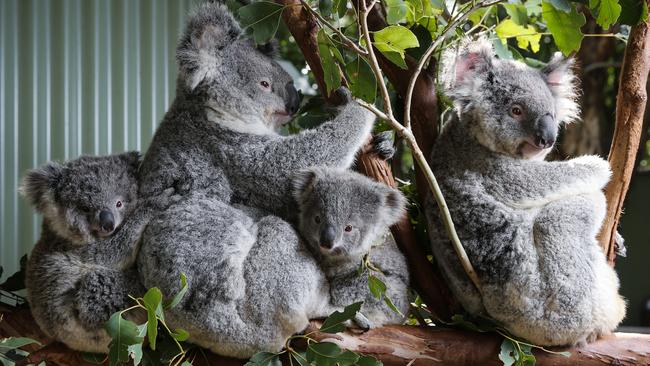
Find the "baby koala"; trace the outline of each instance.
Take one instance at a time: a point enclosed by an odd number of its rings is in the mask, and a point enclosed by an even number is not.
[[[377,327],[387,324],[403,323],[404,317],[390,309],[382,299],[376,299],[369,291],[368,282],[369,270],[358,275],[358,270],[365,256],[369,254],[369,261],[382,271],[372,273],[387,285],[386,294],[403,314],[407,314],[409,306],[408,294],[409,274],[405,258],[386,229],[400,219],[404,213],[405,199],[399,191],[371,180],[355,172],[328,168],[313,168],[301,172],[294,180],[294,195],[299,207],[299,231],[307,243],[329,280],[332,305],[341,307],[363,300],[361,313],[366,316],[355,318],[356,323],[365,328]]]
[[[131,152],[105,157],[83,157],[61,164],[52,161],[37,169],[28,171],[19,190],[43,217],[42,234],[29,258],[26,277],[28,297],[34,318],[45,333],[77,350],[92,352],[106,352],[110,339],[102,327],[112,313],[125,307],[128,303],[128,295],[139,295],[142,291],[135,268],[131,268],[137,254],[137,244],[141,232],[148,221],[149,210],[138,207],[137,196],[138,185],[137,174],[140,161],[139,152]]]

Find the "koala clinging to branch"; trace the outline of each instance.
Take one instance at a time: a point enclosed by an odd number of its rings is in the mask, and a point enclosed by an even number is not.
[[[186,198],[162,213],[149,224],[144,234],[139,259],[141,275],[147,287],[158,286],[168,295],[177,292],[179,272],[187,274],[189,288],[185,302],[170,312],[169,319],[190,332],[195,341],[221,354],[243,357],[261,349],[271,349],[278,346],[278,334],[285,335],[307,325],[307,315],[328,315],[310,311],[314,301],[323,302],[323,297],[304,298],[318,289],[323,275],[317,267],[307,278],[292,278],[300,269],[290,272],[292,266],[280,267],[272,273],[259,263],[276,244],[278,253],[295,252],[301,246],[299,238],[288,222],[295,220],[296,212],[291,190],[291,178],[296,171],[315,165],[343,168],[350,167],[356,153],[369,135],[374,119],[373,115],[347,97],[348,102],[336,117],[315,128],[290,136],[281,136],[275,132],[298,108],[299,99],[290,77],[281,67],[244,37],[238,24],[224,5],[214,3],[200,5],[191,15],[177,50],[179,73],[176,98],[157,131],[141,166],[140,195],[154,200],[170,188]],[[260,308],[250,308],[245,297],[258,297],[251,289],[259,288],[258,284],[266,284],[263,293],[275,288],[277,293]],[[270,316],[268,330],[255,329],[252,324],[260,323],[263,316]],[[296,267],[312,265],[313,259],[296,258]],[[269,314],[281,317],[283,313],[295,315],[293,320],[280,321]]]
[[[129,304],[128,295],[140,295],[143,291],[136,270],[132,265],[136,259],[139,237],[150,216],[150,212],[138,208],[137,193],[137,171],[140,161],[138,152],[102,157],[83,157],[61,164],[53,162],[28,172],[21,186],[21,191],[35,208],[44,215],[41,237],[30,255],[27,267],[26,284],[30,306],[35,320],[45,333],[76,350],[92,352],[107,352],[110,338],[104,329],[104,324],[114,312],[124,308]]]
[[[614,329],[625,316],[625,302],[618,293],[619,282],[616,273],[608,264],[595,238],[605,215],[605,199],[602,190],[610,176],[608,162],[596,156],[585,156],[566,161],[548,162],[543,160],[553,147],[560,125],[577,118],[578,112],[571,59],[566,60],[557,55],[540,71],[520,62],[497,59],[489,43],[482,40],[461,46],[457,54],[449,53],[446,57],[446,93],[453,101],[458,116],[446,125],[434,149],[431,163],[446,199],[460,239],[481,281],[480,293],[472,284],[465,273],[448,239],[436,205],[429,196],[426,210],[434,254],[455,295],[469,313],[488,315],[504,325],[512,333],[540,345],[571,345],[591,340]]]
[[[404,214],[405,199],[400,192],[352,171],[322,168],[313,168],[301,172],[294,181],[294,194],[299,207],[299,230],[325,273],[330,285],[331,301],[333,305],[343,307],[357,301],[363,301],[361,312],[371,324],[362,324],[366,319],[356,320],[361,326],[374,327],[386,324],[401,324],[405,317],[390,309],[383,301],[375,298],[369,291],[367,272],[359,275],[357,272],[365,256],[370,254],[370,262],[383,272],[375,273],[387,286],[386,294],[403,314],[407,313],[409,306],[408,294],[409,274],[406,260],[393,241],[384,239],[387,228],[398,221]]]

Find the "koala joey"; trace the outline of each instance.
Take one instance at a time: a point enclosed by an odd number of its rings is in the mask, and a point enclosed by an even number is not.
[[[62,164],[51,162],[28,172],[23,180],[20,191],[43,217],[42,233],[28,260],[26,279],[28,298],[34,318],[45,333],[77,350],[93,352],[106,352],[110,339],[102,327],[112,313],[127,306],[129,294],[139,295],[142,290],[137,273],[133,266],[137,253],[137,242],[149,216],[147,211],[139,208],[137,197],[137,172],[140,161],[137,151],[123,154],[101,157],[85,156]]]
[[[367,320],[362,317],[355,319],[358,324],[367,328],[392,323],[402,323],[404,317],[390,309],[384,302],[375,298],[368,290],[368,272],[358,275],[358,270],[365,256],[369,254],[371,263],[380,269],[382,273],[375,273],[387,286],[387,295],[404,315],[409,309],[408,293],[409,275],[405,258],[386,229],[400,219],[404,213],[405,197],[398,191],[351,171],[323,168],[313,168],[300,172],[294,180],[294,195],[299,207],[299,231],[323,270],[330,284],[331,303],[342,307],[357,301],[363,301],[361,313]]]
[[[453,292],[468,312],[491,316],[514,334],[540,345],[571,345],[585,342],[614,330],[625,315],[625,302],[618,293],[619,283],[616,273],[607,264],[596,237],[605,214],[605,200],[602,191],[610,176],[608,162],[596,156],[584,156],[566,161],[546,162],[544,158],[554,146],[560,125],[578,118],[577,94],[571,69],[573,61],[557,55],[540,71],[517,61],[497,59],[488,41],[465,42],[458,51],[446,54],[444,64],[445,92],[453,102],[456,115],[445,127],[434,148],[430,165],[438,178],[462,243],[480,279],[481,289],[477,290],[468,279],[448,239],[437,207],[430,196],[427,200],[426,211],[434,254]]]

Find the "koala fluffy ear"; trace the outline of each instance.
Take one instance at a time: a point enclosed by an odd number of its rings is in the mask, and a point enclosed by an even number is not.
[[[177,59],[179,63],[180,73],[184,76],[188,89],[193,90],[202,81],[212,73],[216,72],[222,50],[229,45],[233,44],[240,36],[242,32],[239,25],[225,5],[217,3],[205,3],[195,8],[188,20],[187,26],[177,48]]]
[[[140,168],[139,167],[141,162],[141,154],[137,151],[130,151],[132,152],[127,152],[120,155],[119,157],[132,168],[136,170]]]
[[[384,224],[388,226],[392,225],[396,223],[402,218],[405,213],[406,198],[403,195],[399,190],[388,187],[382,184],[378,184],[381,186],[381,194],[383,197],[383,209],[384,213],[383,216],[385,221]]]
[[[294,198],[298,203],[302,202],[304,198],[313,188],[317,178],[317,172],[313,169],[308,169],[306,170],[302,170],[295,174],[292,181],[292,191]]]
[[[43,210],[48,202],[52,201],[53,197],[53,191],[62,176],[64,168],[61,164],[54,162],[50,162],[37,169],[29,170],[21,182],[19,189],[19,193],[25,197],[39,211]]]
[[[470,89],[474,82],[475,76],[491,68],[495,58],[495,54],[491,42],[484,38],[473,41],[467,39],[457,48],[446,51],[443,56],[442,73],[441,77],[446,90],[452,94],[462,90],[465,87]]]
[[[273,39],[268,42],[264,44],[261,44],[256,46],[257,50],[261,52],[267,56],[274,58],[277,56],[278,52],[278,44],[277,40]]]
[[[565,58],[558,51],[541,71],[544,78],[555,99],[556,111],[556,121],[563,123],[569,123],[579,118],[579,106],[577,102],[578,96],[578,88],[576,87],[577,79],[573,71],[573,67],[575,63],[574,58]]]

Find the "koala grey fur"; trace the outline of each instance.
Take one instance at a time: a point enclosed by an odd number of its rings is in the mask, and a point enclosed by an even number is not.
[[[144,292],[133,264],[137,257],[138,240],[150,215],[149,211],[140,209],[137,197],[137,171],[140,161],[138,152],[131,152],[112,156],[96,157],[85,156],[62,164],[51,162],[40,168],[28,171],[19,190],[43,216],[42,234],[28,260],[26,282],[29,303],[36,322],[45,333],[76,350],[92,352],[107,352],[110,339],[103,326],[112,313],[126,307],[129,295],[139,295]]]
[[[387,324],[401,324],[405,317],[393,311],[381,300],[376,299],[370,292],[368,285],[368,270],[360,275],[356,272],[367,254],[370,262],[380,269],[381,273],[372,273],[387,285],[386,294],[403,314],[407,314],[409,307],[408,291],[409,275],[406,259],[397,247],[390,234],[385,232],[387,227],[397,222],[404,215],[405,197],[398,191],[352,171],[327,168],[312,168],[301,172],[294,180],[294,195],[299,207],[299,230],[326,275],[330,285],[331,301],[333,305],[343,307],[357,301],[363,301],[361,313],[370,321],[364,327],[377,327]]]
[[[188,306],[172,310],[171,319],[179,319],[178,325],[196,333],[195,341],[222,354],[246,357],[254,344],[244,342],[244,335],[260,337],[263,333],[238,328],[252,324],[231,320],[223,312],[241,311],[245,295],[256,297],[249,289],[255,283],[270,284],[276,274],[259,273],[256,278],[249,268],[258,260],[253,253],[265,250],[265,245],[299,247],[300,240],[287,221],[296,220],[290,180],[294,172],[315,165],[347,168],[352,164],[355,154],[368,136],[373,124],[372,114],[350,100],[335,118],[313,129],[289,136],[281,136],[275,132],[298,109],[299,97],[288,74],[269,57],[258,50],[243,35],[239,26],[225,6],[213,3],[200,5],[191,15],[177,50],[179,73],[176,98],[157,131],[141,165],[139,196],[155,201],[170,188],[185,198],[172,207],[158,206],[162,212],[145,230],[139,260],[140,276],[147,287],[158,286],[169,295],[177,288],[179,272],[186,273],[189,282]],[[286,281],[275,284],[278,292],[291,290],[278,288],[295,282],[284,269]],[[310,289],[281,301],[300,301]],[[311,265],[313,259],[296,259],[298,267]],[[283,330],[298,331],[302,329],[286,326]],[[266,222],[267,215],[275,215],[271,223]],[[292,311],[295,306],[278,304]],[[211,303],[219,302],[225,305],[206,306]],[[312,278],[309,285],[319,282]]]
[[[612,331],[625,316],[625,302],[618,293],[619,283],[616,273],[608,264],[596,240],[605,212],[605,198],[601,191],[610,178],[608,162],[596,156],[584,156],[566,161],[548,162],[543,160],[552,148],[560,125],[578,117],[571,58],[565,61],[557,54],[544,69],[538,70],[516,61],[497,59],[488,41],[477,41],[460,47],[458,54],[448,54],[446,58],[446,93],[453,101],[457,116],[446,125],[433,151],[431,165],[438,179],[460,239],[481,282],[480,293],[472,284],[463,270],[444,229],[437,206],[430,196],[427,200],[426,211],[434,255],[453,292],[468,312],[491,316],[515,335],[545,346],[580,344]]]

